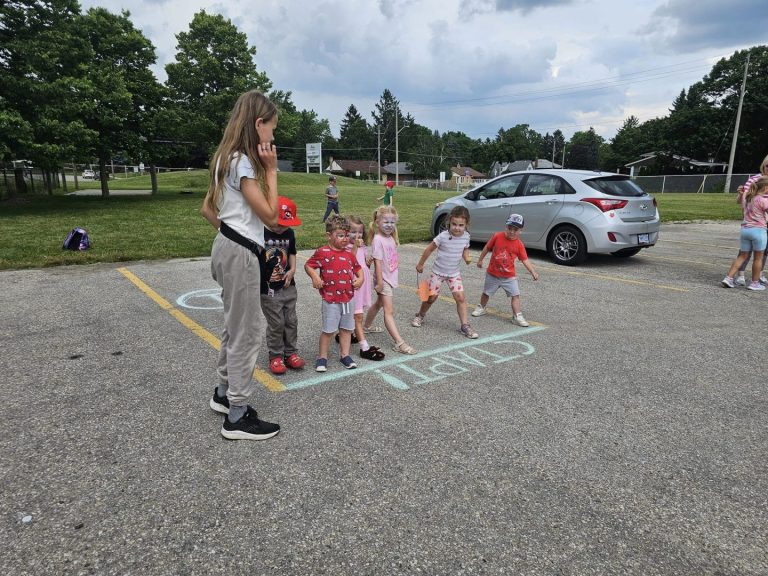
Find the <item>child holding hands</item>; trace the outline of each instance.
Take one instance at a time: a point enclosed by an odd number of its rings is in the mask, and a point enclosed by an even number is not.
[[[487,253],[491,251],[491,258],[487,269],[484,287],[480,303],[472,313],[475,318],[486,314],[486,307],[490,297],[501,287],[510,298],[514,324],[524,327],[530,326],[521,313],[520,292],[514,266],[514,259],[518,258],[536,282],[540,277],[528,259],[526,250],[518,235],[524,224],[523,215],[511,214],[506,221],[506,230],[494,234],[484,247],[477,261],[477,267],[482,268],[484,259]]]
[[[469,252],[470,235],[467,230],[470,218],[468,210],[463,206],[455,206],[449,214],[449,229],[438,234],[424,251],[416,267],[418,274],[423,272],[425,262],[433,252],[437,252],[428,284],[429,290],[429,299],[423,302],[419,310],[412,320],[411,325],[415,327],[421,327],[426,314],[432,305],[439,296],[441,285],[445,282],[448,286],[456,303],[457,311],[460,321],[459,331],[468,338],[474,339],[479,336],[472,328],[468,322],[468,315],[461,274],[459,270],[459,265],[462,258],[467,265],[472,261]]]
[[[355,326],[351,302],[355,292],[363,283],[363,271],[356,258],[347,248],[349,237],[350,225],[347,219],[335,214],[326,221],[326,232],[328,244],[317,249],[305,264],[305,271],[311,278],[313,287],[319,290],[322,298],[322,330],[319,341],[319,353],[315,365],[316,372],[325,372],[327,368],[327,361],[330,342],[334,333],[339,332],[340,361],[345,368],[354,370],[357,366],[350,354],[352,332]]]

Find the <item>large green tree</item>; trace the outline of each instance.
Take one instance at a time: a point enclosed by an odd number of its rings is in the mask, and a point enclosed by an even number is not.
[[[350,105],[346,112],[341,124],[338,144],[340,149],[336,152],[335,157],[343,159],[374,159],[376,156],[376,135],[369,124],[360,114],[354,105]]]
[[[4,159],[28,159],[45,171],[47,187],[51,189],[50,172],[56,169],[61,160],[79,156],[87,147],[93,134],[85,128],[82,117],[94,104],[86,97],[90,92],[88,83],[83,78],[83,66],[93,55],[87,40],[80,33],[78,24],[79,6],[75,0],[7,0],[0,4],[0,152]],[[26,190],[24,181],[19,171],[16,176],[17,189]]]
[[[599,158],[600,148],[604,141],[595,131],[593,127],[586,131],[579,131],[573,134],[566,148],[566,167],[573,169],[597,170],[599,165]]]
[[[86,67],[86,79],[89,85],[88,96],[95,106],[84,111],[86,126],[97,134],[94,145],[94,151],[97,157],[101,176],[101,188],[103,197],[109,195],[107,166],[117,151],[128,149],[136,151],[141,148],[143,123],[150,109],[154,109],[158,105],[159,95],[159,86],[149,67],[156,61],[154,45],[131,23],[129,11],[114,14],[102,8],[91,8],[82,17],[79,23],[81,32],[88,40],[94,54]]]
[[[167,85],[184,127],[183,140],[193,142],[190,152],[196,159],[196,163],[204,165],[219,142],[230,111],[239,95],[254,88],[267,94],[273,85],[264,73],[258,71],[254,59],[257,48],[249,46],[247,38],[231,21],[218,14],[208,14],[204,10],[195,14],[187,32],[177,34],[177,51],[174,62],[166,65]]]

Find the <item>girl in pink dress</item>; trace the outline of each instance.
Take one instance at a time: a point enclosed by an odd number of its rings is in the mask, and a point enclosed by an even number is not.
[[[355,324],[355,336],[360,346],[360,357],[369,360],[379,361],[384,359],[385,355],[379,348],[369,345],[365,337],[363,326],[363,313],[372,305],[371,288],[371,277],[370,268],[373,258],[368,254],[367,241],[367,236],[364,223],[358,216],[353,215],[348,217],[351,226],[350,231],[350,243],[358,261],[363,270],[364,277],[363,284],[356,290],[353,300],[353,305]]]

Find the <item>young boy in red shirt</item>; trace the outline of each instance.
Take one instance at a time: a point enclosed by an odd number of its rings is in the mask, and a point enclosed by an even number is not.
[[[540,277],[528,259],[526,250],[518,235],[524,224],[523,215],[511,214],[506,221],[506,230],[494,234],[484,247],[477,261],[477,267],[482,269],[484,256],[490,251],[491,257],[487,270],[483,292],[480,303],[472,313],[474,317],[486,315],[486,306],[490,298],[499,288],[503,288],[506,294],[510,297],[514,323],[523,327],[530,326],[521,313],[520,293],[514,265],[515,258],[519,259],[522,264],[531,275],[535,282]]]
[[[339,331],[340,362],[349,370],[358,367],[350,355],[351,336],[355,326],[354,319],[354,312],[351,302],[355,290],[360,287],[363,281],[363,271],[355,256],[347,247],[349,241],[350,223],[346,218],[335,215],[326,220],[326,232],[328,244],[317,249],[305,264],[305,271],[311,278],[313,287],[319,290],[322,298],[322,330],[319,341],[319,352],[315,367],[316,371],[324,373],[327,369],[327,360],[330,341],[335,333]]]

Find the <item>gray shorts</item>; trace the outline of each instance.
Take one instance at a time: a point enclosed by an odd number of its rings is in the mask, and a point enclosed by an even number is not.
[[[343,303],[329,303],[324,300],[322,302],[322,332],[332,334],[336,332],[340,329],[352,331],[355,325],[353,310],[354,307],[352,302]]]
[[[486,274],[483,293],[492,297],[499,288],[503,288],[508,297],[520,296],[520,292],[517,278],[504,278],[496,277],[490,274]]]

